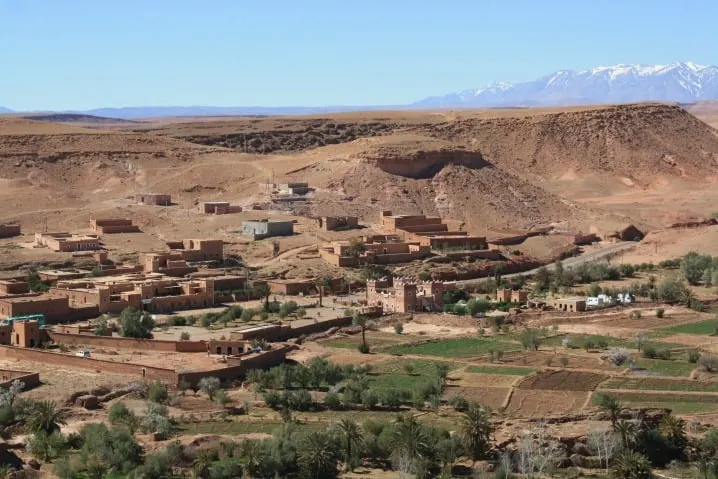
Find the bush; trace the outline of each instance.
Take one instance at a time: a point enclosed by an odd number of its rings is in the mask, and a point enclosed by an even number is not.
[[[448,402],[449,405],[453,407],[457,411],[466,411],[469,407],[469,401],[461,395],[454,395]]]
[[[263,395],[263,399],[267,407],[275,410],[284,405],[283,399],[281,395],[274,391],[270,391]]]
[[[623,348],[613,348],[608,352],[607,357],[610,362],[616,366],[621,366],[631,360],[632,356],[630,350]]]
[[[637,310],[634,310],[630,312],[629,318],[633,320],[636,320],[641,319],[642,316],[641,311]]]
[[[305,308],[303,307],[299,307],[296,311],[296,317],[300,319],[304,318],[306,316],[307,312]]]
[[[655,314],[657,318],[663,318],[665,314],[665,309],[663,308],[658,308],[657,310],[656,308]]]
[[[540,332],[535,329],[527,328],[522,332],[520,340],[522,345],[525,350],[532,350],[537,351],[541,343],[541,339]]]
[[[152,402],[159,403],[166,403],[169,398],[168,388],[166,384],[158,380],[157,381],[151,382],[148,387],[148,397]]]
[[[213,377],[205,377],[201,378],[198,384],[199,389],[206,394],[210,400],[214,400],[214,394],[220,389],[221,383],[219,378]]]
[[[490,303],[486,299],[480,298],[473,298],[467,302],[467,311],[472,317],[479,313],[484,313],[490,310]]]
[[[130,432],[134,432],[138,428],[139,421],[135,414],[121,402],[117,402],[112,405],[109,410],[108,415],[109,422],[114,426],[124,426],[128,428]]]
[[[718,356],[709,355],[705,355],[700,357],[697,361],[698,366],[705,371],[710,373],[714,373],[718,372]]]
[[[403,332],[403,324],[399,322],[394,325],[394,330],[396,334],[401,335]]]
[[[358,351],[363,354],[368,354],[370,353],[370,349],[369,345],[365,342],[361,342],[358,347]]]
[[[691,350],[687,351],[687,361],[694,364],[700,359],[701,355],[699,351],[695,350]]]
[[[325,406],[331,410],[336,410],[340,409],[341,405],[341,401],[338,394],[334,392],[330,391],[331,392],[327,392],[324,398],[324,402]],[[266,403],[266,398],[265,401]]]
[[[189,332],[185,332],[187,331],[181,333],[180,338],[181,341],[188,341],[190,340],[190,336]]]
[[[375,407],[379,402],[379,396],[375,391],[370,389],[365,391],[362,395],[362,404],[370,409]]]
[[[263,310],[260,314],[260,320],[265,321],[269,318],[269,316],[268,312],[264,311]]]
[[[128,307],[123,310],[120,315],[119,321],[121,333],[123,337],[137,338],[142,339],[151,339],[152,337],[151,331],[155,328],[155,323],[150,315],[134,308]]]
[[[569,359],[565,356],[561,356],[559,359],[559,361],[562,367],[565,368],[567,367],[569,363]]]
[[[254,310],[248,308],[243,310],[240,317],[241,321],[246,322],[248,322],[252,320],[255,314]]]

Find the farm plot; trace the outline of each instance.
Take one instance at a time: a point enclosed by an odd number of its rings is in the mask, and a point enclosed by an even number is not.
[[[441,399],[448,400],[455,396],[461,396],[468,400],[477,402],[482,405],[490,407],[493,411],[499,409],[504,403],[511,389],[507,387],[447,387]]]
[[[387,333],[376,331],[366,331],[366,339],[371,348],[389,346],[409,342],[413,340],[418,340],[421,338]],[[357,349],[361,341],[361,334],[356,334],[343,337],[326,340],[320,343],[324,346],[329,347],[351,349]]]
[[[686,361],[674,360],[664,360],[640,358],[636,360],[636,366],[642,370],[633,371],[633,374],[640,375],[644,375],[648,374],[675,377],[688,377],[695,368],[695,364],[690,363]]]
[[[631,319],[625,316],[618,319],[611,318],[595,321],[595,323],[609,325],[616,328],[638,329],[643,330],[661,329],[677,325],[693,323],[700,320],[700,316],[694,312],[683,312],[676,314],[668,313],[662,318],[656,317],[654,312],[650,311],[643,311],[641,319]]]
[[[714,394],[686,393],[685,394],[668,392],[616,392],[611,394],[615,396],[622,402],[625,407],[634,408],[667,408],[678,414],[691,414],[704,413],[718,411],[718,395]]]
[[[515,389],[505,411],[509,416],[518,417],[543,417],[549,415],[558,415],[567,414],[581,410],[588,399],[589,392],[584,391],[557,391],[526,389]]]
[[[605,375],[596,373],[562,370],[540,372],[535,375],[529,376],[517,386],[521,389],[544,390],[579,391],[593,391],[600,383],[606,379]]]
[[[561,366],[561,357],[565,357],[569,360],[566,364],[566,369],[577,368],[584,368],[600,370],[615,370],[616,368],[600,359],[599,355],[595,354],[584,353],[579,350],[570,351],[572,350],[544,351],[540,350],[536,352],[513,352],[504,355],[499,364],[503,366],[519,367],[540,368],[547,366],[549,363],[554,366]]]
[[[466,370],[467,373],[486,375],[496,375],[519,376],[525,376],[533,373],[537,370],[529,367],[515,366],[491,365],[476,365],[474,366],[469,366]]]
[[[657,391],[696,392],[718,392],[718,383],[676,379],[641,377],[622,377],[618,378],[612,378],[600,384],[598,389],[617,389],[634,390]]]
[[[666,328],[662,328],[662,331],[681,334],[706,335],[714,335],[718,330],[718,320],[714,319],[707,320],[696,322],[678,325]]]
[[[421,355],[445,357],[468,357],[488,354],[493,351],[500,351],[505,352],[518,350],[522,348],[518,343],[514,343],[492,339],[476,338],[453,338],[444,340],[416,344],[398,345],[389,347],[383,350],[383,352],[394,354],[402,354]]]
[[[430,383],[435,383],[437,378],[437,368],[440,364],[446,367],[451,371],[462,365],[446,361],[416,360],[407,360],[393,361],[377,364],[374,371],[368,376],[370,385],[375,388],[382,389],[390,388],[397,389],[418,390]],[[453,379],[453,373],[449,373],[449,379]]]

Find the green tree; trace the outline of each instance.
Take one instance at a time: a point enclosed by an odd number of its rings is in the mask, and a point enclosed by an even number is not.
[[[38,401],[34,404],[31,412],[26,422],[27,428],[34,433],[38,433],[43,432],[49,435],[60,430],[60,426],[66,424],[67,412],[66,410],[58,408],[56,403],[52,401],[47,400],[43,401]]]
[[[133,412],[122,402],[115,402],[110,408],[108,414],[108,419],[113,426],[124,426],[128,428],[130,432],[134,433],[139,425],[139,420]]]
[[[297,462],[301,471],[305,477],[317,479],[330,479],[338,477],[338,465],[339,453],[336,440],[332,435],[324,431],[309,432],[300,442],[297,449]]]
[[[432,452],[429,443],[429,438],[423,425],[413,416],[406,418],[400,416],[394,429],[391,442],[392,455],[395,462],[403,463],[407,463],[409,471],[401,471],[406,472],[415,473],[423,459],[424,459]]]
[[[592,297],[595,297],[602,293],[602,289],[600,285],[596,283],[593,283],[589,286],[588,291],[588,295]]]
[[[220,389],[221,383],[218,377],[205,377],[201,378],[198,384],[200,390],[206,394],[210,400],[213,400],[216,392]]]
[[[142,449],[127,428],[108,428],[104,424],[96,423],[91,423],[84,426],[79,432],[83,442],[79,455],[81,463],[86,470],[97,471],[98,475],[93,473],[91,477],[106,478],[105,471],[114,471],[126,474],[141,462]]]
[[[31,292],[46,292],[49,290],[49,286],[40,280],[39,275],[36,270],[32,269],[28,271],[28,286]]]
[[[353,324],[360,327],[361,331],[362,344],[367,346],[366,340],[366,336],[365,336],[368,319],[366,316],[360,315],[356,315],[353,319]]]
[[[157,380],[152,382],[148,386],[148,398],[152,401],[158,403],[166,403],[169,398],[169,393],[168,389],[167,384],[161,381]]]
[[[358,453],[358,449],[363,439],[362,431],[356,421],[349,418],[344,418],[336,425],[342,438],[345,457],[345,464],[348,471],[354,471],[352,466],[354,456]]]
[[[180,334],[180,340],[183,341],[189,341],[191,337],[190,338],[190,333],[186,331],[185,331]]]
[[[685,300],[686,292],[689,291],[683,283],[682,281],[675,277],[664,278],[659,284],[656,291],[657,299],[667,303],[675,303]]]
[[[40,460],[48,462],[62,455],[67,447],[67,442],[65,436],[58,431],[54,431],[51,433],[41,430],[35,432],[32,437],[28,440],[28,449],[31,454]]]
[[[491,422],[490,410],[478,405],[471,405],[468,410],[464,413],[460,420],[460,430],[466,446],[467,450],[473,459],[478,459],[486,452],[489,442],[490,437],[493,431],[493,426]]]
[[[711,268],[712,264],[712,258],[708,255],[701,255],[694,252],[690,252],[683,257],[680,263],[680,268],[684,277],[689,284],[694,285],[699,284],[703,277],[704,271]]]
[[[541,335],[539,331],[535,329],[530,328],[526,328],[522,331],[520,340],[522,345],[524,349],[529,350],[538,351],[540,345],[542,341]]]
[[[152,331],[155,326],[155,322],[150,315],[134,308],[128,307],[121,312],[119,320],[122,337],[146,339],[152,339]]]
[[[315,285],[319,295],[319,306],[322,307],[323,305],[323,297],[325,293],[325,288],[331,288],[332,284],[332,277],[321,277],[315,280]]]
[[[110,332],[108,324],[106,317],[102,316],[95,322],[94,329],[94,334],[98,336],[109,336]]]
[[[263,311],[269,314],[270,308],[269,297],[271,293],[269,286],[265,283],[256,283],[253,287],[253,295],[260,298],[264,298]]]
[[[612,474],[615,479],[650,479],[651,475],[649,461],[642,454],[629,450],[624,450],[615,460],[612,469]]]
[[[487,312],[490,308],[490,303],[486,299],[480,298],[471,298],[467,303],[466,309],[468,313],[472,316],[474,316],[479,313],[483,313]]]
[[[685,421],[671,414],[668,414],[663,417],[659,426],[659,430],[670,446],[675,451],[682,451],[688,443],[685,428]]]
[[[535,290],[539,292],[543,292],[548,291],[549,287],[551,286],[552,278],[551,272],[544,266],[541,266],[537,271],[534,277],[535,285]]]

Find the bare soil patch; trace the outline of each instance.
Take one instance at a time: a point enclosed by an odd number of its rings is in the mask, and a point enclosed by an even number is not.
[[[581,410],[587,401],[590,393],[585,391],[557,391],[526,389],[515,389],[513,393],[510,401],[505,411],[506,415],[517,417],[543,417],[547,415],[554,415],[567,414]]]
[[[461,396],[467,399],[489,407],[494,410],[499,409],[504,403],[511,389],[507,387],[466,387],[461,386],[457,387],[447,387],[441,399],[448,400],[455,396]]]

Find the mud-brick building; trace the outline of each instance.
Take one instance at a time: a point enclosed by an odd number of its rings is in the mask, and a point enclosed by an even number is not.
[[[63,232],[57,232],[53,233],[35,233],[35,247],[46,247],[57,252],[66,252],[89,251],[102,249],[99,239],[96,235],[79,235]]]
[[[167,194],[159,193],[140,193],[135,196],[136,202],[140,204],[159,206],[170,206],[172,203],[171,199],[171,195]]]
[[[33,295],[12,296],[0,298],[0,318],[4,319],[9,317],[24,316],[34,314],[43,314],[48,322],[53,322],[66,320],[70,313],[68,298],[64,297],[46,294]]]
[[[5,223],[0,225],[0,238],[6,238],[15,236],[19,236],[21,233],[21,226],[16,223]]]
[[[283,236],[290,236],[294,234],[293,226],[294,226],[292,221],[274,221],[267,219],[260,220],[250,220],[242,222],[242,235],[252,238],[254,240],[258,240],[270,237]]]
[[[358,228],[358,217],[354,216],[326,216],[318,218],[318,227],[325,231],[337,231]]]
[[[452,282],[415,282],[402,278],[394,278],[392,285],[388,279],[373,280],[367,281],[367,305],[372,306],[381,306],[384,312],[390,313],[395,312],[400,313],[428,311],[441,311],[443,307],[443,296],[446,291],[455,289],[456,285]]]
[[[140,231],[139,227],[133,224],[132,219],[122,218],[94,218],[90,220],[90,227],[93,232],[101,234],[132,233]]]
[[[183,239],[185,240],[168,242],[166,244],[171,253],[178,253],[184,261],[189,262],[216,261],[222,261],[224,257],[223,253],[224,241],[217,239]]]

